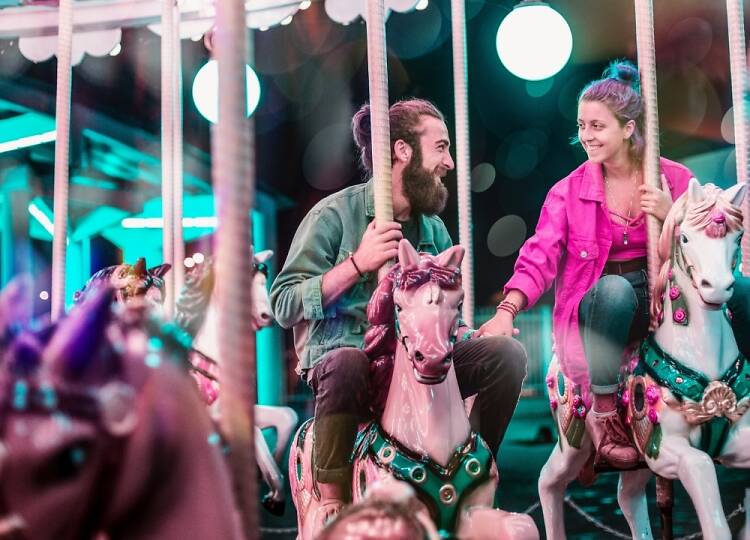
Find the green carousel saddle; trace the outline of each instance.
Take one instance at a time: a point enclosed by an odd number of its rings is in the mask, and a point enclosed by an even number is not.
[[[681,405],[680,409],[691,424],[701,425],[701,449],[713,457],[717,457],[724,446],[732,424],[741,418],[750,405],[750,400],[745,400],[750,394],[750,364],[740,352],[737,358],[717,380],[710,380],[705,374],[687,367],[661,349],[651,335],[641,345],[641,358],[633,374],[638,375],[648,374],[658,385],[668,388]]]
[[[399,480],[409,483],[415,490],[419,499],[427,506],[440,532],[442,537],[452,537],[455,531],[461,500],[475,488],[489,479],[493,458],[489,448],[477,433],[472,433],[464,444],[456,449],[451,459],[446,467],[440,466],[426,456],[416,454],[383,433],[378,423],[372,422],[360,432],[355,447],[355,456],[361,459],[368,455],[379,467],[387,470]]]

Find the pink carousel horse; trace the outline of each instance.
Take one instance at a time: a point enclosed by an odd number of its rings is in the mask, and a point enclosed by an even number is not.
[[[215,285],[215,274],[212,261],[208,260],[193,268],[187,277],[176,306],[176,322],[193,336],[193,352],[190,357],[193,373],[204,401],[210,406],[215,418],[220,414],[219,386],[217,378],[219,353],[218,348],[218,314],[215,303],[211,302]],[[284,508],[284,479],[276,462],[281,460],[287,444],[298,421],[297,414],[289,407],[256,405],[254,406],[256,459],[264,480],[270,488],[270,492],[264,496],[263,503],[265,508],[273,514],[282,515]],[[274,254],[270,249],[254,253],[252,283],[252,309],[251,328],[256,331],[268,326],[273,322],[267,288],[267,271],[266,262]],[[274,428],[276,432],[276,446],[272,455],[260,429]]]
[[[90,538],[127,539],[241,538],[228,475],[205,409],[184,370],[185,347],[181,342],[181,331],[151,319],[143,303],[129,306],[113,305],[113,289],[105,287],[91,295],[60,322],[35,331],[25,331],[3,347],[0,368],[0,539],[73,540]],[[8,304],[0,301],[0,322],[16,319],[7,313]]]
[[[644,488],[653,473],[665,478],[680,480],[691,498],[705,539],[729,540],[730,533],[721,502],[713,459],[728,467],[750,468],[750,415],[744,414],[750,406],[750,364],[739,352],[724,305],[732,296],[742,228],[741,202],[746,190],[746,185],[737,185],[723,192],[711,184],[703,187],[693,178],[686,193],[676,201],[666,219],[659,243],[659,255],[663,263],[651,302],[652,319],[658,323],[632,361],[622,394],[622,412],[648,468],[621,473],[617,499],[635,539],[652,539]],[[577,475],[595,450],[584,427],[587,404],[580,392],[563,374],[554,358],[547,379],[552,409],[560,434],[560,439],[543,469],[539,481],[539,490],[548,539],[565,539],[562,505],[565,488]]]
[[[459,266],[465,250],[457,245],[435,257],[425,254],[420,257],[408,241],[402,240],[399,245],[399,261],[379,285],[368,305],[368,317],[372,326],[365,337],[365,349],[374,361],[374,369],[387,371],[392,364],[390,383],[376,389],[380,394],[375,401],[387,395],[381,419],[361,427],[353,455],[353,479],[352,490],[354,502],[361,500],[370,486],[388,476],[409,483],[419,496],[419,511],[429,515],[443,535],[456,535],[460,538],[538,538],[538,532],[530,517],[491,509],[498,480],[497,469],[489,449],[479,436],[471,432],[452,362],[452,353],[459,322],[459,307],[463,298]],[[313,425],[311,420],[301,426],[294,439],[289,465],[292,494],[297,510],[299,539],[310,540],[320,499],[312,474],[311,459]]]

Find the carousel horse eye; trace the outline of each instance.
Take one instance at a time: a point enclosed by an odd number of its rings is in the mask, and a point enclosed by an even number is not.
[[[395,310],[398,314],[399,313],[402,311],[402,307],[400,305],[396,304],[394,304],[395,306]]]
[[[76,477],[86,464],[89,454],[88,445],[84,443],[74,443],[64,448],[54,455],[51,460],[47,465],[40,473],[40,480],[44,481],[57,482],[70,480]]]
[[[688,239],[686,235],[682,234],[681,235],[680,240],[682,244],[684,244],[688,243]]]

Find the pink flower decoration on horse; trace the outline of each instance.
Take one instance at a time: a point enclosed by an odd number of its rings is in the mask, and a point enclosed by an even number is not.
[[[646,391],[646,398],[649,404],[653,406],[660,400],[661,394],[659,387],[655,385],[650,385]]]
[[[671,286],[669,292],[669,296],[671,300],[675,300],[680,297],[681,293],[678,287],[674,286]]]
[[[679,323],[683,323],[686,320],[687,316],[685,310],[682,308],[678,308],[673,314],[673,318],[675,322]]]
[[[727,234],[726,216],[721,210],[714,210],[711,214],[711,223],[706,228],[706,235],[711,238],[723,238]]]
[[[654,409],[649,409],[648,413],[648,417],[649,421],[653,424],[657,424],[658,422],[658,414],[656,410]]]
[[[628,406],[630,402],[630,397],[629,392],[628,390],[624,390],[620,397],[620,403],[624,406]]]

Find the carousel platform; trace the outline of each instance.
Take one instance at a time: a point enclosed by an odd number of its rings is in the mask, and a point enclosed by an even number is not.
[[[500,483],[496,500],[501,508],[512,511],[530,513],[540,530],[541,538],[545,538],[541,508],[538,503],[537,482],[540,471],[556,442],[556,435],[546,397],[523,397],[519,404],[500,451]],[[616,501],[618,474],[602,474],[590,488],[573,482],[568,492],[569,498],[565,506],[565,518],[568,529],[568,538],[572,540],[598,540],[614,538],[629,538],[627,525]],[[737,510],[744,500],[746,488],[750,488],[750,470],[731,470],[718,466],[717,472],[725,513],[734,515],[729,523],[734,538],[740,539],[740,531],[745,523],[745,513]],[[296,536],[296,520],[293,505],[289,502],[284,515],[278,519],[261,509],[262,540],[293,540]],[[685,537],[698,531],[698,521],[691,503],[682,486],[675,484],[674,530],[675,538]],[[652,480],[647,489],[653,533],[657,538],[660,533],[658,511],[655,499],[655,484]],[[305,411],[300,411],[300,418],[305,418]],[[609,527],[611,532],[601,527]]]

